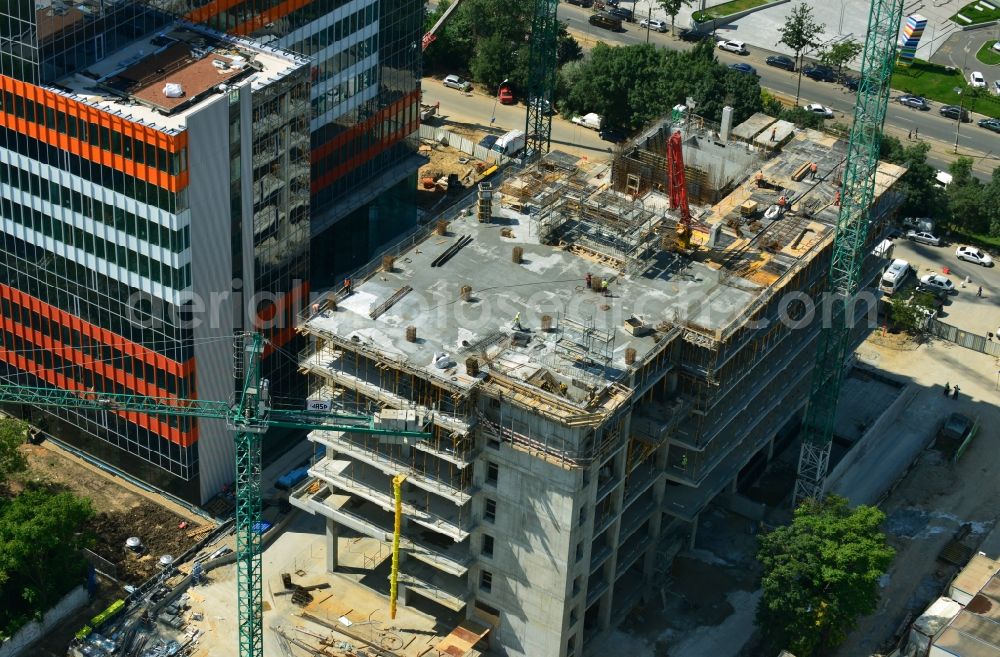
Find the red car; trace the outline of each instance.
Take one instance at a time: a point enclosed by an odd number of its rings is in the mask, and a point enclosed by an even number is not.
[[[514,104],[516,101],[515,97],[510,87],[504,86],[499,89],[498,95],[498,99],[501,104],[508,105]]]

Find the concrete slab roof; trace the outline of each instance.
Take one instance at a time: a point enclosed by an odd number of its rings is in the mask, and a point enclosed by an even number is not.
[[[626,354],[638,363],[653,350],[665,331],[676,326],[718,340],[752,314],[754,305],[767,298],[832,239],[839,209],[834,203],[846,146],[841,141],[817,131],[799,131],[785,144],[782,154],[767,161],[762,171],[775,189],[758,190],[752,177],[697,219],[721,227],[715,247],[683,252],[664,248],[660,239],[672,233],[677,220],[664,193],[651,191],[636,199],[608,189],[609,167],[581,161],[571,166],[562,154],[549,154],[541,165],[519,173],[492,192],[490,224],[477,221],[475,198],[450,222],[446,235],[431,234],[429,228],[398,251],[391,271],[382,271],[375,262],[357,275],[352,294],[337,301],[336,307],[305,318],[305,329],[356,343],[359,351],[369,351],[465,390],[480,381],[461,366],[467,357],[479,357],[482,368],[546,389],[567,386],[561,393],[571,401],[582,402],[588,391],[618,380],[627,371]],[[740,217],[740,203],[759,195],[761,214],[780,194],[792,199],[791,211],[775,219]],[[876,200],[906,169],[882,164]],[[819,162],[817,180],[793,180],[793,174],[811,161]],[[439,267],[434,261],[459,242],[465,245]],[[608,297],[586,287],[588,273],[594,286],[607,279]],[[693,242],[703,244],[708,233],[696,231]],[[407,327],[416,329],[416,342],[406,341]],[[637,332],[625,324],[632,317],[641,328]]]
[[[436,354],[444,353],[460,364],[467,355],[476,355],[475,344],[499,332],[498,347],[487,350],[493,365],[515,379],[528,380],[542,368],[563,379],[617,379],[625,369],[625,349],[634,348],[639,359],[657,344],[652,335],[637,337],[624,330],[624,321],[634,315],[650,326],[683,318],[695,323],[718,327],[733,320],[761,291],[745,280],[744,287],[722,282],[719,270],[674,254],[661,253],[647,272],[638,276],[624,276],[609,266],[561,248],[538,243],[536,220],[495,204],[495,223],[479,223],[474,216],[461,217],[450,224],[448,236],[431,235],[397,259],[392,272],[381,272],[356,286],[352,295],[307,322],[310,327],[361,342],[436,377],[446,376],[454,382],[473,384],[476,379],[447,373],[434,365]],[[441,267],[432,267],[430,263],[465,236],[472,240]],[[405,287],[413,289],[374,320],[371,310]],[[522,347],[509,344],[518,315],[527,342]],[[586,288],[587,273],[595,283],[607,278],[609,297]],[[408,326],[416,326],[417,342],[407,342],[404,335]],[[552,317],[553,332],[542,331],[542,317]],[[512,261],[513,247],[522,247],[522,263]],[[463,286],[471,286],[471,302],[460,299]],[[612,338],[602,345],[602,331]]]
[[[742,123],[732,129],[731,135],[735,138],[746,141],[750,141],[762,132],[778,119],[758,111]]]

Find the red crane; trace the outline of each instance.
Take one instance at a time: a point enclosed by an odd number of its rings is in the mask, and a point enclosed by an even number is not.
[[[682,150],[682,137],[680,131],[676,131],[668,139],[666,153],[670,206],[671,210],[679,211],[680,216],[677,226],[678,240],[685,249],[690,239],[692,219],[688,202]]]

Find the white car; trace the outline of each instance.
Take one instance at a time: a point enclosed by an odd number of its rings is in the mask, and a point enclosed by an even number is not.
[[[992,49],[998,52],[1000,52],[1000,41],[997,41],[993,44]]]
[[[803,109],[811,113],[819,115],[826,119],[833,118],[834,114],[832,109],[823,105],[814,103],[812,104],[803,105]]]
[[[982,73],[977,71],[975,71],[970,74],[970,86],[978,88],[986,88],[986,81]]]
[[[929,232],[923,231],[917,231],[911,230],[906,233],[906,239],[913,241],[934,246],[939,246],[941,242],[940,238]]]
[[[951,293],[955,288],[951,280],[944,276],[939,274],[929,274],[920,278],[919,287],[926,290],[937,292]]]
[[[958,259],[967,261],[989,267],[993,265],[993,261],[990,255],[975,247],[969,246],[959,246],[956,251],[956,255]]]
[[[472,86],[470,82],[464,80],[456,75],[449,75],[444,78],[443,82],[444,86],[466,92],[471,90]]]
[[[640,23],[640,27],[645,27],[651,30],[663,33],[667,32],[667,25],[665,21],[656,19],[643,19]]]
[[[724,41],[719,41],[718,45],[719,49],[738,54],[743,55],[749,54],[744,42],[733,40],[726,40]]]

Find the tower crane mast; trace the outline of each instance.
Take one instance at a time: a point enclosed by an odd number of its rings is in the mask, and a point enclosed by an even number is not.
[[[534,0],[529,57],[527,107],[525,132],[526,136],[526,148],[539,156],[549,151],[551,140],[551,129],[552,123],[551,108],[554,98],[557,63],[557,48],[559,25],[557,18],[558,0]]]
[[[243,382],[233,402],[97,392],[80,387],[75,390],[24,386],[0,382],[0,402],[72,409],[171,416],[182,416],[224,420],[235,434],[236,532],[237,593],[239,650],[240,657],[263,657],[261,539],[258,529],[261,518],[261,457],[262,437],[269,427],[340,431],[419,439],[428,437],[425,433],[378,428],[373,417],[367,415],[273,407],[268,380],[261,377],[261,363],[265,341],[260,334],[236,336],[243,344],[237,346],[237,353],[242,353]],[[393,543],[398,546],[398,535]]]
[[[795,502],[823,497],[830,456],[834,421],[844,373],[844,364],[851,345],[853,301],[859,290],[862,266],[865,258],[882,134],[888,103],[891,76],[895,62],[896,44],[903,11],[903,0],[871,0],[868,31],[863,50],[861,72],[840,195],[840,206],[826,291],[832,303],[829,325],[821,327],[803,429],[803,436],[794,495]]]

